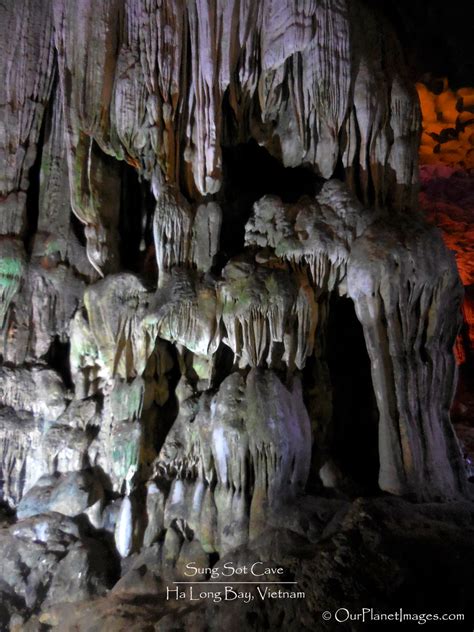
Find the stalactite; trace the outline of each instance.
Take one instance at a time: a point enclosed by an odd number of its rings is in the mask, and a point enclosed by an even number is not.
[[[349,441],[338,429],[329,342],[333,301],[352,302],[363,331],[348,323],[370,357],[375,403],[354,412],[354,420],[369,417],[356,450],[378,415],[379,491],[427,502],[465,498],[468,488],[461,453],[448,416],[456,377],[452,349],[459,322],[460,287],[454,263],[435,230],[426,226],[415,211],[419,106],[393,32],[379,12],[359,0],[80,0],[20,0],[0,5],[2,67],[0,94],[0,501],[17,514],[0,525],[0,553],[7,561],[0,578],[0,628],[12,612],[12,630],[61,625],[61,603],[90,599],[115,586],[102,603],[105,615],[96,625],[109,630],[111,604],[127,595],[156,598],[167,581],[179,582],[190,559],[209,569],[229,555],[291,558],[286,571],[303,583],[317,570],[329,568],[324,547],[331,546],[331,563],[355,554],[354,541],[378,543],[378,534],[363,506],[405,518],[403,500],[377,498],[376,480],[365,486],[336,465],[331,439]],[[287,610],[248,612],[252,629],[281,628],[284,622],[312,621],[325,593],[313,592],[300,619]],[[454,105],[451,92],[421,107],[465,126],[473,95],[464,91]],[[386,550],[356,562],[361,568],[392,567]],[[193,625],[207,625],[209,614],[203,604]],[[188,611],[179,604],[173,612],[179,628]],[[235,629],[221,615],[215,617],[216,629]],[[378,464],[368,448],[359,458]],[[347,363],[348,381],[359,358]],[[163,618],[170,605],[158,600]],[[432,146],[425,128],[422,143]]]

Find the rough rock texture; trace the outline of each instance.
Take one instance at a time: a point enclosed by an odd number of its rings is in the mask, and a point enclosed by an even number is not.
[[[443,164],[468,170],[474,168],[474,89],[466,87],[454,91],[449,88],[447,80],[444,79],[442,87],[434,92],[430,91],[430,86],[420,83],[416,85],[420,100],[423,122],[422,129],[423,129],[419,151],[421,163],[430,165]]]
[[[314,629],[311,620],[329,594],[333,564],[350,557],[337,578],[367,561],[371,564],[354,604],[375,584],[382,594],[378,561],[396,581],[383,548],[357,556],[350,534],[373,541],[391,534],[392,526],[366,531],[361,500],[341,523],[342,495],[387,492],[420,501],[458,501],[453,510],[440,505],[442,534],[456,517],[470,526],[469,488],[462,456],[448,416],[456,379],[453,348],[460,321],[461,287],[453,258],[436,231],[422,221],[416,208],[420,111],[415,89],[406,78],[400,47],[388,25],[357,0],[200,1],[152,0],[23,0],[1,4],[0,176],[0,498],[13,516],[0,535],[0,551],[8,562],[0,581],[2,626],[31,631],[42,625],[84,630],[83,611],[102,629],[121,629],[128,605],[108,621],[110,610],[130,594],[135,629],[176,629],[162,597],[164,579],[180,578],[190,560],[205,568],[233,554],[279,561],[306,584],[313,576],[315,585],[297,619],[300,629]],[[183,629],[236,629],[233,608],[216,616],[211,606],[188,613],[177,607]],[[266,604],[249,615],[253,628],[276,627],[296,616],[292,605],[269,612]],[[334,328],[348,331],[359,344],[355,358],[338,356]],[[348,397],[345,427],[337,416],[341,372],[358,385]],[[411,524],[404,501],[375,501],[370,511],[401,515],[406,529]],[[101,596],[116,581],[113,595],[78,612],[67,603]],[[432,515],[432,506],[420,505],[415,516]],[[138,590],[144,599],[141,613],[134,602]],[[342,323],[338,320],[342,305],[351,307]],[[329,550],[310,548],[322,538]],[[366,460],[369,476],[357,478]]]
[[[99,481],[94,477],[93,472],[81,471],[77,472],[68,472],[64,474],[47,475],[40,477],[22,498],[17,507],[17,517],[21,519],[49,512],[56,512],[68,516],[74,516],[82,514],[89,507],[103,499],[103,491]]]
[[[452,346],[459,327],[461,297],[458,275],[453,259],[447,260],[443,258],[444,247],[440,235],[417,218],[411,219],[405,227],[403,218],[373,224],[355,244],[351,254],[348,276],[348,294],[353,298],[357,315],[362,324],[372,369],[372,378],[380,415],[379,428],[380,471],[379,482],[381,488],[396,494],[414,494],[426,498],[454,495],[463,483],[465,474],[462,462],[456,458],[457,440],[449,420],[449,409],[453,395],[452,387],[445,387],[454,380],[455,368]],[[434,261],[437,269],[436,282],[432,283]]]
[[[464,286],[463,317],[464,325],[456,346],[456,353],[460,363],[470,361],[474,352],[474,298],[473,294],[474,278],[474,180],[472,172],[458,167],[452,167],[440,164],[421,166],[421,181],[420,204],[429,221],[440,228],[446,246],[455,253],[456,261],[460,277]]]
[[[429,220],[441,228],[444,240],[447,246],[456,253],[456,260],[462,282],[465,287],[464,320],[466,324],[465,339],[460,339],[457,349],[458,359],[462,362],[468,360],[474,350],[474,330],[472,287],[474,283],[473,225],[474,221],[473,186],[472,170],[474,166],[474,89],[465,87],[454,91],[449,89],[447,80],[443,80],[441,88],[434,92],[430,91],[429,86],[419,83],[417,87],[422,110],[423,130],[420,147],[421,183],[420,203]]]
[[[467,621],[472,613],[470,590],[472,583],[472,504],[462,503],[447,505],[430,504],[415,506],[396,499],[360,499],[330,509],[324,500],[319,501],[320,522],[315,542],[288,529],[270,529],[248,547],[242,547],[221,559],[217,565],[217,577],[222,577],[225,563],[248,568],[256,559],[264,561],[265,567],[283,568],[285,580],[297,581],[297,585],[276,587],[264,583],[276,579],[271,574],[256,588],[246,588],[255,599],[246,604],[241,601],[215,602],[211,599],[199,599],[199,588],[194,587],[195,601],[172,599],[165,611],[166,587],[173,588],[171,582],[163,582],[157,567],[158,552],[147,549],[131,562],[129,569],[107,597],[71,606],[55,606],[45,609],[38,620],[60,632],[73,629],[84,632],[99,628],[121,631],[155,630],[161,632],[180,629],[198,632],[242,629],[258,631],[275,627],[290,631],[295,629],[295,621],[300,630],[334,631],[344,629],[344,624],[322,619],[322,613],[343,607],[354,613],[362,612],[363,605],[377,603],[376,612],[395,613],[402,607],[405,613],[442,613],[440,604],[449,603],[448,613],[463,612]],[[305,592],[305,598],[273,599],[267,594],[278,589]],[[357,632],[367,629],[368,622],[353,620],[350,625]],[[463,622],[452,619],[445,626],[462,629]],[[440,584],[438,574],[433,573],[433,556],[438,570],[447,581]],[[386,629],[383,622],[372,621],[373,628]],[[431,625],[412,622],[413,630]],[[233,583],[233,591],[243,588]],[[410,622],[404,621],[403,626],[410,628]],[[248,574],[241,577],[248,579],[253,576]]]
[[[419,202],[428,220],[440,228],[446,246],[454,252],[460,277],[464,287],[464,298],[462,308],[463,322],[455,347],[457,361],[460,366],[460,378],[453,411],[456,428],[468,466],[469,476],[473,475],[474,450],[472,441],[474,422],[474,404],[472,398],[472,368],[474,360],[474,198],[473,160],[474,152],[474,92],[472,88],[461,88],[456,91],[449,90],[446,80],[437,82],[432,79],[431,83],[417,85],[422,108],[424,130],[420,148],[420,186]]]
[[[186,386],[179,384],[180,412],[155,462],[156,473],[172,478],[169,494],[163,499],[163,525],[153,524],[158,534],[176,519],[193,531],[205,551],[223,553],[259,535],[275,512],[302,493],[308,476],[311,455],[310,422],[302,400],[301,386],[298,380],[289,391],[272,372],[252,369],[245,381],[239,373],[233,373],[225,379],[214,397],[204,394],[198,399],[194,397],[186,398]]]
[[[15,595],[17,600],[12,602],[19,617],[26,612],[38,611],[39,608],[61,602],[71,602],[104,593],[110,584],[110,576],[113,565],[113,558],[107,547],[96,538],[91,538],[86,529],[61,513],[51,512],[21,520],[7,528],[0,529],[0,550],[2,558],[2,590]],[[0,623],[4,628],[8,623],[8,619],[0,619]]]

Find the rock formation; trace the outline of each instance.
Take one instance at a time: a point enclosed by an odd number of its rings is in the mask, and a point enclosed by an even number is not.
[[[417,84],[423,115],[423,130],[420,148],[420,187],[419,202],[429,222],[439,227],[446,246],[454,252],[460,277],[464,287],[464,298],[462,307],[463,323],[455,347],[460,377],[453,410],[453,416],[471,477],[473,473],[474,452],[472,441],[473,434],[474,404],[472,397],[472,366],[474,359],[474,256],[473,248],[474,200],[473,160],[474,156],[474,90],[466,87],[451,91],[446,80],[425,79],[426,83]]]
[[[355,319],[346,325],[363,336],[365,352],[353,359],[355,380],[368,356],[371,376],[363,391],[376,402],[366,424],[378,447],[376,489],[419,501],[461,500],[469,493],[465,467],[449,417],[456,377],[453,347],[459,327],[462,292],[455,261],[436,230],[426,224],[416,207],[420,113],[416,91],[405,75],[400,48],[389,26],[358,0],[177,1],[173,0],[21,0],[0,6],[1,49],[0,220],[0,491],[4,504],[17,515],[0,532],[0,552],[9,559],[0,587],[8,605],[0,615],[13,626],[62,625],[53,605],[102,595],[117,580],[120,557],[123,575],[115,592],[154,591],[155,582],[178,577],[189,560],[206,567],[246,547],[260,547],[267,533],[293,532],[316,541],[340,506],[324,500],[324,521],[307,492],[328,486],[365,492],[335,448],[345,437],[333,425],[330,329],[339,305],[350,303]]]
[[[461,88],[456,91],[450,90],[445,80],[432,87],[438,91],[432,92],[424,83],[417,84],[423,114],[423,130],[420,147],[421,175],[421,185],[420,204],[430,221],[440,227],[445,242],[449,249],[455,252],[458,269],[465,291],[463,310],[465,329],[457,345],[457,354],[460,361],[464,362],[470,358],[474,352],[474,321],[473,314],[474,304],[473,293],[474,275],[473,232],[474,216],[473,195],[474,187],[472,173],[474,166],[474,88]]]
[[[420,100],[422,115],[422,135],[420,145],[420,157],[422,164],[443,164],[468,170],[474,167],[474,88],[461,88],[456,91],[449,89],[447,79],[432,87],[437,91],[433,93],[426,84],[420,82],[416,85]]]

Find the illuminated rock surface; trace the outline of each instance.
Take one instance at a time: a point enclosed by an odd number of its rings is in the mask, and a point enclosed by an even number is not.
[[[453,412],[457,432],[472,476],[474,459],[474,407],[472,373],[474,358],[474,161],[474,88],[461,88],[455,91],[450,89],[445,80],[429,87],[422,84],[417,84],[423,115],[423,131],[420,149],[420,185],[419,202],[428,220],[440,228],[446,246],[454,252],[460,277],[464,287],[464,298],[462,308],[463,322],[455,347],[460,376]]]
[[[419,518],[434,526],[433,542],[463,540],[473,528],[466,467],[448,415],[456,381],[453,347],[459,329],[462,291],[453,255],[416,207],[420,105],[404,67],[400,47],[389,25],[362,2],[341,0],[272,1],[80,0],[22,0],[1,5],[0,158],[0,492],[7,516],[0,530],[0,551],[7,563],[0,576],[0,625],[11,629],[142,630],[179,630],[266,629],[297,621],[298,629],[309,630],[328,602],[331,582],[360,605],[375,587],[388,605],[396,605],[396,591],[383,593],[388,577],[409,605],[412,580],[398,549],[391,558],[382,541],[394,533],[401,548],[417,544],[406,535]],[[258,558],[284,566],[308,594],[300,611],[282,601],[272,613],[265,602],[242,624],[232,608],[216,612],[212,605],[176,609],[163,598],[165,582],[182,580],[188,562],[205,567],[226,559]],[[454,125],[467,144],[471,94],[446,95],[420,103],[441,125]],[[448,127],[423,129],[422,153],[435,142],[449,155]],[[359,588],[347,594],[346,576],[365,565]],[[470,263],[456,255],[464,285],[472,285]],[[367,500],[353,498],[384,492],[409,498]],[[442,207],[431,211],[442,225]],[[464,167],[472,156],[463,144]]]

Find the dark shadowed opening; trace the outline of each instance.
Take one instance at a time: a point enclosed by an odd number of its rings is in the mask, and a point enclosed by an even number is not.
[[[169,396],[166,402],[161,406],[156,406],[157,418],[157,422],[154,427],[155,435],[153,439],[156,452],[158,454],[179,412],[179,404],[176,395],[176,388],[181,377],[180,364],[176,348],[170,343],[161,339],[159,344],[164,346],[173,360],[172,367],[166,374],[166,378],[168,383]]]
[[[44,117],[38,140],[35,160],[28,173],[28,188],[26,198],[26,229],[24,237],[25,250],[30,253],[34,237],[38,228],[39,211],[40,183],[40,176],[42,155],[45,133],[46,117]]]
[[[151,220],[154,209],[154,201],[148,183],[141,182],[135,168],[124,162],[120,165],[122,170],[121,177],[120,212],[119,221],[120,245],[120,257],[123,268],[135,272],[141,272],[143,268],[146,250],[152,242],[152,233]]]
[[[221,235],[221,243],[222,257],[226,260],[242,251],[244,244],[245,225],[250,216],[253,204],[264,195],[269,194],[278,195],[285,202],[295,202],[304,195],[315,196],[320,189],[323,181],[308,168],[303,167],[293,168],[286,168],[264,148],[260,146],[252,139],[247,143],[223,148],[223,184],[219,197],[223,213],[223,221]]]
[[[376,491],[379,468],[378,443],[378,413],[372,385],[370,362],[366,348],[361,325],[357,319],[352,301],[348,299],[332,296],[330,304],[327,346],[328,362],[333,393],[332,446],[331,452],[344,477],[358,485],[362,485],[367,491]]]
[[[70,342],[61,342],[59,336],[55,336],[53,341],[50,346],[46,359],[49,366],[58,372],[62,377],[64,384],[67,388],[72,388],[74,387],[71,375],[70,366]]]
[[[70,222],[72,230],[80,245],[85,248],[87,244],[87,240],[85,234],[85,226],[77,216],[71,211],[70,216]]]

